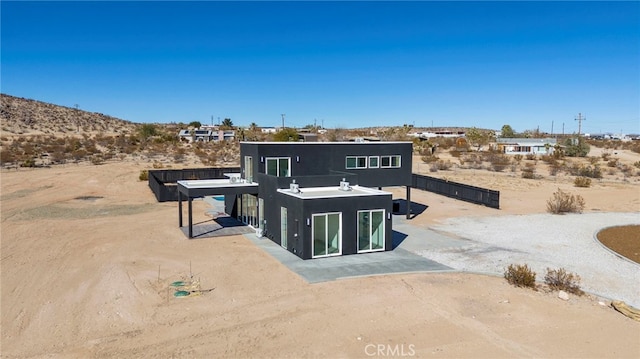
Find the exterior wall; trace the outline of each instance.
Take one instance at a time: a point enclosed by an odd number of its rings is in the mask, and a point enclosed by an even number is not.
[[[338,212],[342,213],[342,240],[341,247],[343,255],[358,254],[358,234],[357,215],[359,210],[370,210],[381,209],[385,210],[385,251],[392,250],[392,220],[388,217],[392,210],[392,200],[391,195],[377,195],[362,197],[344,197],[313,199],[302,199],[279,193],[269,206],[268,232],[267,237],[279,244],[283,243],[280,237],[280,226],[281,222],[280,207],[287,207],[287,250],[304,259],[312,259],[313,236],[311,223],[313,214],[329,213]]]
[[[252,156],[254,169],[254,179],[258,173],[265,174],[265,157],[291,157],[291,179],[296,179],[296,182],[302,183],[298,177],[311,176],[349,176],[350,183],[370,187],[397,186],[410,186],[412,169],[412,142],[344,143],[260,143],[242,142],[241,147],[241,165],[244,173],[244,156]],[[387,155],[401,155],[401,168],[380,168],[346,169],[346,156],[384,156]],[[338,184],[333,178],[328,177],[327,182],[320,185],[333,186]]]

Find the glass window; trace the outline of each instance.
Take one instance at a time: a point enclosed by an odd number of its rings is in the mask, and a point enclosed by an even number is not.
[[[281,177],[291,177],[290,164],[290,158],[286,157],[274,157],[272,158],[266,158],[266,168],[265,170],[266,174]]]
[[[245,178],[247,182],[253,182],[253,166],[252,157],[250,156],[245,156],[244,160]]]
[[[379,166],[379,157],[377,156],[369,156],[369,168],[378,168]]]
[[[367,157],[365,156],[347,156],[346,159],[346,168],[349,169],[358,169],[367,168]]]
[[[313,237],[313,249],[312,258],[336,255],[341,255],[341,213],[327,213],[325,214],[314,214],[313,217],[312,229]]]
[[[401,165],[400,160],[400,156],[398,155],[394,155],[396,156],[391,156],[391,167],[394,167],[399,168]]]
[[[381,167],[384,168],[397,168],[401,167],[401,156],[399,155],[394,155],[390,156],[381,156]]]

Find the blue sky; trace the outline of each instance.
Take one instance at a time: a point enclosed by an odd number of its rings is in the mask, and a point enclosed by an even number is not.
[[[331,129],[410,124],[417,126],[458,126],[500,129],[506,123],[518,131],[533,129],[558,132],[577,132],[576,115],[584,113],[583,132],[611,132],[640,133],[640,2],[214,2],[1,2],[1,92],[105,114],[136,122],[209,122],[229,117],[237,125],[279,126],[284,112],[286,125],[301,127],[315,122]]]

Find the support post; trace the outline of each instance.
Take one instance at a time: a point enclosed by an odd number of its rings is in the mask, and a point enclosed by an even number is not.
[[[180,229],[183,225],[183,221],[182,206],[182,194],[179,190],[178,193],[178,206],[179,224]]]
[[[411,219],[411,198],[410,194],[411,192],[411,188],[412,187],[408,186],[406,188],[406,200],[407,204],[406,215],[406,219]]]
[[[193,238],[193,230],[192,205],[192,199],[189,195],[188,197],[188,236],[190,239]]]

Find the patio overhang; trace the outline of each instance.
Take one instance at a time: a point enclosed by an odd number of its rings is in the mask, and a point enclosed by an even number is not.
[[[188,201],[188,237],[193,239],[193,217],[192,202],[194,198],[199,198],[207,196],[220,195],[231,195],[236,196],[242,194],[258,194],[258,183],[251,182],[247,182],[241,179],[238,174],[228,174],[229,179],[186,180],[177,181],[178,193],[178,205],[179,227],[183,227],[183,218],[182,205],[183,197]]]

